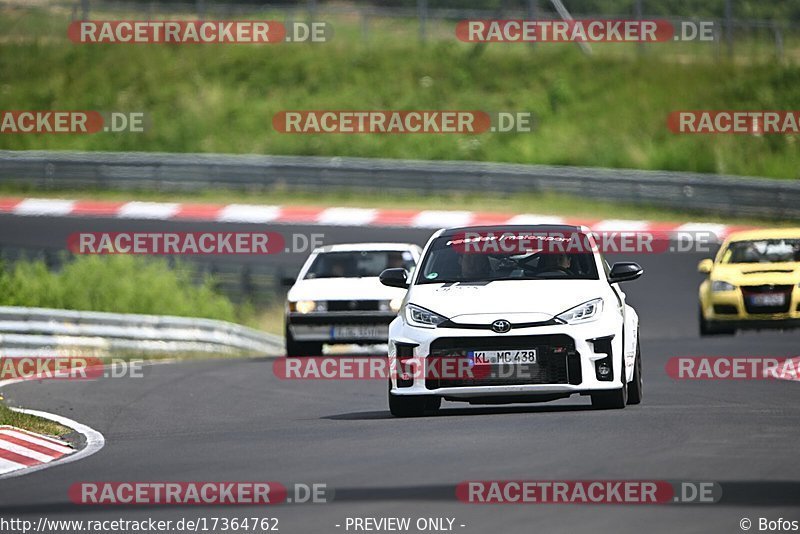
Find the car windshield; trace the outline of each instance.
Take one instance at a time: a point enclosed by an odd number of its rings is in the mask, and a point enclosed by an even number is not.
[[[767,263],[800,262],[800,239],[763,239],[757,240],[737,241],[730,243],[722,256],[721,263],[739,264],[744,263]]]
[[[440,237],[433,242],[421,265],[418,284],[454,282],[478,282],[521,279],[542,279],[565,280],[585,279],[598,280],[598,274],[593,253],[567,253],[532,251],[528,252],[492,253],[465,252],[463,248],[453,245],[450,237]]]
[[[414,266],[414,260],[412,254],[408,251],[342,251],[321,253],[317,255],[306,274],[304,279],[325,278],[343,278],[378,277],[383,270],[389,268],[404,268],[410,271]]]

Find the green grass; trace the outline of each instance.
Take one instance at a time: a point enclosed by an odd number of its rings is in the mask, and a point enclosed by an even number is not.
[[[12,411],[2,402],[0,402],[0,425],[9,425],[31,431],[47,435],[56,436],[62,436],[72,431],[72,430],[62,425],[39,417]],[[0,395],[0,400],[2,399],[2,395]]]
[[[0,46],[0,94],[4,109],[91,109],[105,111],[145,111],[149,116],[149,129],[145,133],[77,135],[0,135],[0,149],[38,149],[123,150],[355,156],[449,160],[453,159],[696,171],[797,179],[800,175],[798,136],[674,135],[666,129],[666,116],[673,109],[795,109],[800,98],[800,71],[793,56],[781,65],[766,56],[759,62],[720,62],[694,57],[692,51],[669,56],[672,44],[652,45],[641,59],[624,52],[635,48],[609,44],[599,48],[594,57],[585,57],[572,45],[469,45],[447,37],[449,29],[426,45],[419,45],[402,24],[397,24],[399,35],[374,32],[375,39],[365,43],[358,36],[358,19],[343,21],[332,43],[316,44],[174,46],[154,45],[74,45],[65,41],[60,30],[41,38],[13,40]],[[463,135],[294,135],[277,133],[271,126],[272,115],[284,109],[479,109],[489,111],[532,111],[537,118],[534,133]],[[47,17],[46,28],[59,28],[48,15],[26,12],[15,17],[13,30],[24,35],[33,24],[26,17]]]

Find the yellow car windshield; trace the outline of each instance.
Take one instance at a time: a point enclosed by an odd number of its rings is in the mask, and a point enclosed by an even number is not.
[[[744,263],[771,263],[800,262],[800,239],[761,239],[731,242],[723,253],[720,263],[729,263],[733,264]]]

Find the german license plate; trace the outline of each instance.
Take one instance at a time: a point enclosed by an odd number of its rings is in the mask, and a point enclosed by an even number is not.
[[[752,305],[761,306],[780,306],[785,304],[785,300],[786,296],[784,293],[766,293],[762,294],[752,295],[750,297]]]
[[[475,365],[492,365],[515,364],[537,364],[537,354],[536,349],[524,349],[520,350],[482,351],[468,351],[468,359]]]
[[[334,326],[332,330],[332,339],[373,339],[388,338],[388,327],[365,325],[341,325],[339,326]]]

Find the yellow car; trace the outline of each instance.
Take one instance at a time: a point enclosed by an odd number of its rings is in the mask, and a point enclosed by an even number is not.
[[[700,309],[699,314],[700,335],[734,334],[737,329],[786,328],[800,327],[800,228],[780,229],[743,231],[730,234],[721,247],[714,261],[706,258],[698,263],[698,271],[709,275],[699,288]]]

